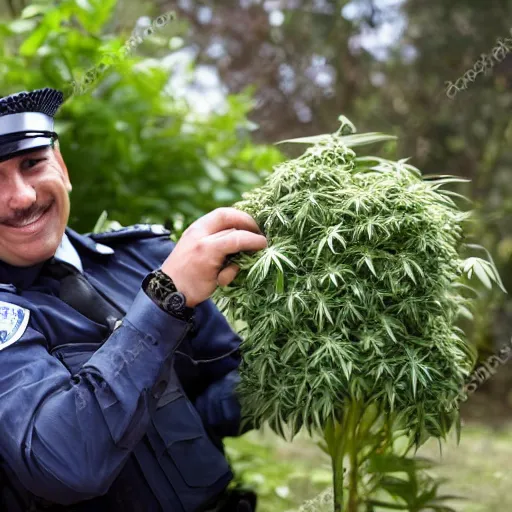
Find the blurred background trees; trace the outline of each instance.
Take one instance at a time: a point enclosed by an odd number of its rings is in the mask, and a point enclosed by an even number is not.
[[[182,20],[172,21],[142,43],[143,49],[152,55],[145,58],[134,52],[125,59],[121,58],[87,87],[72,87],[71,80],[85,85],[89,77],[83,73],[95,68],[105,54],[116,54],[129,36],[116,19],[116,11],[123,9],[114,1],[85,1],[65,0],[55,5],[48,3],[32,4],[22,11],[21,18],[1,26],[0,86],[3,93],[47,86],[62,89],[68,97],[58,117],[57,128],[61,141],[61,146],[73,183],[71,226],[83,231],[91,230],[101,210],[108,210],[110,216],[125,225],[143,220],[165,222],[181,215],[186,223],[222,204],[230,204],[240,197],[242,191],[258,183],[263,172],[268,171],[282,157],[274,147],[252,143],[251,135],[254,125],[246,118],[253,102],[247,93],[225,96],[222,108],[206,114],[185,99],[173,94],[173,85],[168,82],[173,64],[169,60],[169,32],[180,34],[188,29]],[[192,75],[192,69],[182,69],[179,77],[183,82]],[[183,45],[175,35],[173,45]]]
[[[399,136],[399,141],[374,150],[392,158],[407,157],[426,174],[454,174],[472,179],[459,191],[472,197],[476,213],[470,238],[489,248],[507,288],[512,291],[512,124],[510,120],[512,64],[510,55],[451,99],[446,94],[446,83],[462,76],[484,54],[490,54],[498,38],[510,37],[512,25],[512,0],[221,0],[216,2],[193,0],[66,0],[56,1],[0,0],[0,95],[49,85],[65,90],[69,96],[58,119],[62,150],[74,183],[71,225],[80,231],[90,231],[103,210],[123,224],[145,221],[165,222],[178,228],[217,206],[233,204],[244,191],[257,185],[274,164],[298,148],[272,145],[281,139],[335,131],[339,114],[347,115],[360,131],[381,131]],[[512,299],[506,294],[482,291],[479,311],[470,332],[482,358],[507,343],[512,335]],[[464,416],[499,424],[512,410],[512,374],[508,364],[464,405]],[[156,16],[174,9],[177,18],[144,40],[128,58],[106,70],[83,94],[72,94],[71,80],[83,80],[84,74],[106,54],[118,51],[131,34],[141,34]]]

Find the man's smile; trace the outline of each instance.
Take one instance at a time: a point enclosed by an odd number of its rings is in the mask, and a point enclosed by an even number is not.
[[[36,209],[31,213],[20,219],[12,219],[2,222],[1,225],[6,227],[9,231],[21,234],[31,234],[35,233],[43,226],[55,203],[53,200],[48,204]]]

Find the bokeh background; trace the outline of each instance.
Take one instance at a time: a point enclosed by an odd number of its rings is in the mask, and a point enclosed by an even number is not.
[[[456,82],[483,54],[491,54],[498,38],[512,37],[512,0],[223,0],[204,2],[193,0],[69,0],[57,1],[0,0],[0,95],[48,86],[62,89],[68,97],[57,120],[61,147],[73,181],[71,226],[83,232],[92,231],[102,211],[123,225],[139,222],[163,222],[174,230],[176,238],[187,224],[213,208],[234,203],[244,190],[257,186],[279,161],[296,154],[297,148],[274,144],[284,139],[335,131],[340,113],[349,117],[360,131],[380,131],[398,136],[398,141],[370,148],[371,152],[395,159],[407,157],[426,174],[453,174],[469,178],[471,182],[453,189],[472,198],[475,215],[467,239],[489,248],[507,289],[512,290],[512,57],[508,56],[451,98],[446,94],[447,82]],[[512,406],[512,366],[506,364],[463,405],[464,426],[460,445],[449,439],[440,458],[437,446],[427,444],[421,452],[439,461],[434,472],[447,477],[446,492],[467,497],[452,504],[456,511],[512,511],[511,483],[512,432],[509,421]],[[228,442],[228,452],[241,480],[259,490],[261,511],[291,511],[329,486],[331,476],[328,462],[313,441],[304,436],[289,445],[265,430]],[[512,338],[512,298],[497,290],[481,290],[477,314],[466,330],[483,360]],[[116,54],[132,35],[144,39],[127,56],[94,77],[94,71],[105,55]],[[159,15],[174,10],[175,18],[146,38],[144,31]],[[83,84],[93,76],[92,82],[81,90],[72,81]]]

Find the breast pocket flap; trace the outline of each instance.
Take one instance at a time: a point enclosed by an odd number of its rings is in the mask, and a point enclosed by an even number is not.
[[[171,462],[189,487],[207,487],[226,475],[231,470],[224,456],[207,435],[199,415],[190,402],[185,396],[181,396],[165,406],[157,410],[153,419],[153,424],[162,442],[152,443],[154,447],[159,445],[163,449],[157,454],[164,471],[166,466]]]

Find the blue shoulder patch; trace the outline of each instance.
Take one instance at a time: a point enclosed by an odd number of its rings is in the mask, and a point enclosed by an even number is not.
[[[30,316],[30,311],[17,305],[6,302],[0,301],[0,350],[4,350],[3,349],[19,340],[23,335],[27,328]]]
[[[116,230],[99,233],[89,233],[88,236],[93,239],[102,241],[129,238],[145,238],[165,235],[169,236],[171,232],[162,225],[156,224],[137,224],[135,225],[121,228]]]

